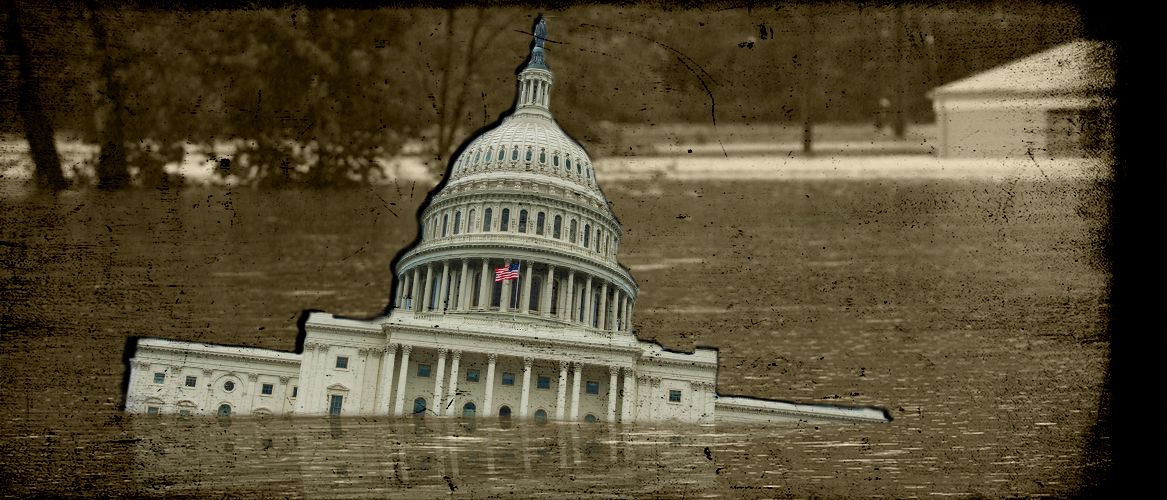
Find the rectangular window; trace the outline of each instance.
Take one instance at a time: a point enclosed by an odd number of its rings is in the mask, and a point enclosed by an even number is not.
[[[598,382],[592,381],[586,381],[586,394],[598,394],[599,390],[599,386]]]
[[[466,381],[471,382],[479,382],[479,371],[471,369],[466,371]]]
[[[165,374],[163,373],[159,373],[155,372],[154,375],[153,380],[155,384],[163,384],[165,381]]]
[[[186,376],[185,381],[185,386],[188,387],[196,387],[197,385],[197,377],[195,376]]]
[[[515,378],[513,373],[504,372],[502,375],[502,379],[501,384],[505,385],[514,386],[514,378]]]
[[[674,403],[681,403],[681,390],[669,390],[669,402]]]
[[[294,398],[296,398],[298,394],[298,386],[294,386],[293,388],[291,397]]]
[[[343,396],[339,395],[330,395],[329,414],[331,416],[338,416],[340,415],[343,403]]]
[[[335,367],[338,369],[348,369],[348,356],[339,356],[336,358]]]
[[[191,414],[190,410],[183,409],[178,412],[179,417],[189,417],[192,415]]]
[[[156,406],[149,406],[147,410],[147,414],[150,415],[158,415],[160,411],[160,408]]]
[[[272,395],[273,393],[274,388],[273,384],[268,384],[266,383],[261,385],[261,394],[264,395]]]
[[[537,389],[550,389],[550,377],[540,376],[537,379]]]
[[[420,362],[417,366],[417,373],[416,371],[418,377],[430,377],[430,365],[426,364],[420,364]]]

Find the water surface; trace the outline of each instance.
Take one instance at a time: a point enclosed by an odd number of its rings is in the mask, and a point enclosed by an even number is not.
[[[502,426],[496,421],[389,420],[128,418],[120,413],[126,338],[145,336],[291,350],[295,347],[297,317],[308,308],[361,317],[377,313],[389,301],[391,256],[415,237],[416,209],[428,186],[402,184],[348,191],[183,190],[108,193],[70,192],[51,198],[11,186],[0,188],[0,248],[4,301],[0,308],[0,467],[8,494],[74,494],[442,497],[447,496],[886,497],[1069,496],[1083,487],[1082,472],[1095,465],[1090,442],[1106,367],[1107,270],[1098,256],[1106,202],[1095,180],[1006,180],[792,180],[775,182],[631,181],[603,185],[625,230],[620,260],[631,267],[641,288],[635,321],[639,336],[680,350],[705,345],[720,348],[719,392],[806,401],[887,407],[895,420],[886,425],[684,426],[605,427],[592,425]]]

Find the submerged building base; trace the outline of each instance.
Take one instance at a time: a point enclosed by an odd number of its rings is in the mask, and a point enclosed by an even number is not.
[[[126,406],[127,412],[194,415],[412,415],[472,417],[494,416],[542,420],[625,422],[652,421],[759,423],[793,421],[888,422],[887,413],[879,409],[800,404],[716,394],[717,349],[699,348],[692,353],[671,352],[654,343],[639,341],[632,333],[595,330],[540,318],[424,313],[397,311],[386,317],[368,320],[338,318],[324,313],[312,313],[307,320],[303,353],[141,338],[132,359]]]

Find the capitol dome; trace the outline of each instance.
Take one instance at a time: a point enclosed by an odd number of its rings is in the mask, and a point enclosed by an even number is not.
[[[466,144],[451,165],[447,182],[422,212],[420,241],[398,261],[395,308],[422,313],[523,316],[545,321],[579,325],[601,331],[631,333],[631,315],[638,288],[630,273],[616,261],[622,230],[597,183],[592,162],[584,149],[558,126],[550,110],[550,93],[555,79],[544,59],[545,23],[539,21],[529,59],[517,77],[517,97],[513,113]],[[497,270],[517,270],[518,279],[495,281]]]

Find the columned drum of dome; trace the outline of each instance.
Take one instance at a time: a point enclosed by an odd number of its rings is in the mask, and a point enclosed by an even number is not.
[[[541,422],[551,419],[629,424],[641,421],[676,421],[692,423],[831,420],[847,422],[888,420],[884,410],[801,404],[717,395],[718,351],[699,347],[687,354],[637,339],[633,328],[638,288],[630,273],[616,261],[623,231],[595,180],[591,157],[556,124],[550,105],[554,77],[545,55],[546,23],[538,21],[529,59],[517,76],[515,112],[465,145],[451,164],[448,181],[421,213],[420,241],[396,262],[394,299],[387,315],[370,319],[349,319],[313,311],[304,324],[302,353],[141,338],[132,359],[125,410],[131,413],[194,415],[296,414],[300,415],[497,418],[506,424],[513,417]]]
[[[638,285],[616,259],[623,231],[596,182],[592,162],[585,150],[558,126],[551,111],[550,99],[554,78],[544,54],[545,24],[538,24],[531,55],[518,76],[515,112],[470,142],[453,161],[448,182],[422,213],[423,228],[419,244],[402,257],[396,269],[399,284],[408,282],[418,270],[442,269],[425,273],[425,307],[412,307],[419,302],[410,289],[402,287],[396,304],[416,313],[434,312],[471,315],[518,314],[553,322],[566,322],[606,331],[632,333],[630,314],[617,321],[603,321],[603,313],[574,317],[557,304],[568,285],[568,275],[574,275],[573,283],[589,282],[585,295],[605,298],[587,308],[604,307],[610,290],[612,303],[635,304]],[[498,300],[473,300],[493,285],[493,269],[519,263],[519,278],[500,287]],[[580,236],[560,230],[564,220],[568,226],[586,228]]]

